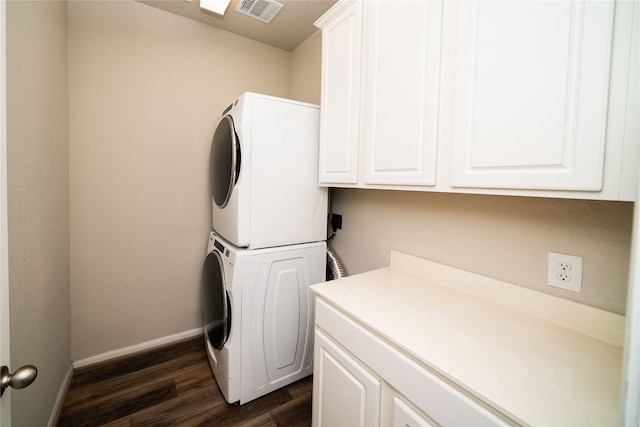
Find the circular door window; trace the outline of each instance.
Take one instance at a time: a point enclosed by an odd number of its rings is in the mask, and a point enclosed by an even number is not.
[[[239,145],[231,117],[227,115],[222,118],[219,123],[214,134],[211,146],[210,159],[210,176],[213,200],[219,208],[224,208],[228,203],[240,171],[240,154]]]
[[[209,341],[213,348],[221,351],[228,338],[231,325],[231,314],[229,300],[227,293],[222,260],[218,252],[213,251],[206,257],[203,274],[203,291],[202,300],[205,331]]]

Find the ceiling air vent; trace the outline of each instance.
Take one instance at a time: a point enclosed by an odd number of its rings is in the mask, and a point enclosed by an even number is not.
[[[282,9],[283,5],[273,0],[242,0],[236,9],[236,11],[266,23],[270,22],[278,12]]]

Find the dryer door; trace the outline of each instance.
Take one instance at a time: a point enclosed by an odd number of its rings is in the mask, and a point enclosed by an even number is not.
[[[240,146],[237,135],[235,131],[233,120],[231,116],[225,114],[219,122],[213,137],[210,154],[210,173],[212,196],[215,205],[222,209],[226,206],[230,199],[234,188],[240,173],[241,160],[240,151]]]
[[[212,347],[217,350],[221,350],[227,340],[231,326],[231,315],[229,299],[226,289],[226,282],[224,274],[224,266],[219,253],[214,250],[206,257],[203,274],[203,288],[202,303],[205,332]]]

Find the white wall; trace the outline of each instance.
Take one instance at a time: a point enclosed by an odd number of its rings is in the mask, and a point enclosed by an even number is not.
[[[72,359],[76,360],[201,327],[200,277],[208,235],[211,229],[208,178],[209,145],[218,116],[227,105],[244,90],[286,97],[290,94],[291,54],[134,1],[69,2],[69,38],[70,168]]]
[[[12,391],[12,427],[47,426],[62,382],[70,367],[69,241],[67,71],[67,2],[49,1],[10,1],[6,3],[7,33],[7,117],[9,268],[11,339],[11,370],[26,364],[35,364],[39,371],[37,379],[28,389]]]

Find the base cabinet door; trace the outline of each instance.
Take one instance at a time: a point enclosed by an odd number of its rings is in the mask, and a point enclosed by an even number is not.
[[[357,361],[339,347],[320,331],[316,330],[315,335],[315,343],[312,426],[317,427],[347,426],[351,427],[379,425],[381,390],[381,382]]]
[[[392,423],[393,427],[437,427],[436,423],[416,411],[400,396],[394,396],[392,402],[392,416],[393,418]]]

